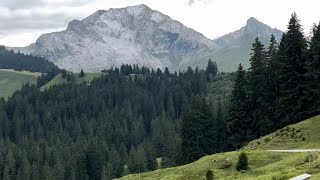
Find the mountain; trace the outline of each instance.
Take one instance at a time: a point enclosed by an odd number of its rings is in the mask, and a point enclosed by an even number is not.
[[[86,71],[98,71],[123,64],[136,64],[154,68],[161,68],[168,67],[172,70],[185,69],[190,65],[197,66],[197,60],[207,60],[216,49],[216,45],[212,41],[201,34],[191,29],[186,27],[182,24],[159,12],[151,9],[145,5],[139,5],[120,9],[100,10],[81,21],[77,20],[71,21],[66,30],[42,35],[38,39],[36,43],[24,48],[19,48],[20,51],[44,57],[58,65],[59,67],[74,71],[78,71],[83,68]]]
[[[257,36],[263,44],[268,48],[269,41],[272,33],[278,42],[280,42],[283,32],[275,28],[272,28],[265,24],[252,17],[247,20],[246,25],[239,30],[225,35],[212,41],[218,46],[217,50],[214,54],[213,59],[218,62],[219,69],[227,71],[234,71],[241,62],[244,68],[248,68],[250,64],[249,61],[252,45],[252,44]]]
[[[118,9],[100,10],[81,21],[75,19],[69,23],[67,29],[63,31],[46,34],[41,35],[34,44],[23,48],[15,48],[15,50],[43,57],[56,64],[61,68],[74,71],[80,71],[81,68],[87,71],[98,71],[123,64],[136,64],[153,68],[162,68],[169,67],[170,71],[179,70],[185,70],[188,66],[204,68],[207,64],[208,59],[212,59],[217,62],[220,71],[235,71],[239,63],[243,64],[245,68],[249,67],[249,56],[252,42],[257,35],[263,42],[267,44],[271,35],[274,34],[279,41],[283,32],[277,29],[273,29],[253,18],[248,19],[246,26],[237,31],[223,36],[215,40],[211,40],[195,30],[191,29],[163,14],[144,5],[139,5]]]

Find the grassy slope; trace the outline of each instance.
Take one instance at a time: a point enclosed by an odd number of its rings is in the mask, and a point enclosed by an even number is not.
[[[4,97],[6,98],[10,96],[15,91],[20,89],[22,85],[28,82],[31,84],[36,83],[38,75],[39,77],[40,75],[40,73],[35,73],[24,71],[16,71],[8,69],[0,69],[0,97]]]
[[[289,126],[283,129],[269,135],[253,141],[246,146],[243,150],[247,153],[249,160],[250,171],[243,173],[235,171],[235,167],[240,151],[229,152],[211,155],[204,157],[193,163],[182,166],[172,168],[162,169],[151,172],[126,176],[120,179],[126,180],[141,179],[164,179],[168,180],[172,179],[205,179],[205,174],[208,169],[212,170],[214,172],[216,179],[225,179],[229,180],[240,179],[240,180],[249,179],[269,180],[273,179],[287,179],[305,173],[309,173],[313,175],[312,179],[320,179],[320,152],[308,153],[288,153],[268,152],[264,149],[285,149],[308,148],[320,148],[320,115],[312,118],[297,124]],[[311,162],[309,167],[309,156],[311,156]],[[291,136],[294,131],[295,135]],[[303,136],[305,140],[302,140]]]
[[[87,82],[91,82],[94,78],[97,78],[103,75],[103,73],[85,73],[85,76],[81,78],[79,77],[79,73],[75,73],[76,81],[77,83],[81,83],[85,81]],[[58,74],[57,76],[50,81],[45,85],[40,88],[42,90],[46,90],[44,89],[51,87],[49,86],[65,83],[67,83],[66,77],[65,79],[62,78],[62,74]]]

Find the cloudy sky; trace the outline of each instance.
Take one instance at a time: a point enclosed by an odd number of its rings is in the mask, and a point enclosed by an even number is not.
[[[302,2],[301,0],[267,0],[263,1],[253,0],[0,0],[0,43],[9,46],[25,46],[36,41],[41,34],[65,29],[67,25],[71,20],[76,19],[80,20],[100,9],[118,8],[140,4],[145,4],[152,8],[160,11],[181,22],[185,25],[202,33],[211,39],[236,30],[245,25],[247,18],[254,17],[272,27],[275,27],[282,30],[286,30],[286,26],[292,12],[297,12],[299,18],[304,28],[305,34],[308,35],[313,24],[320,21],[320,11],[318,11],[317,0],[307,0]]]

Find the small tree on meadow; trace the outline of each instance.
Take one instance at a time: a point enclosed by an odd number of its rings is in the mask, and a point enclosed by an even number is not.
[[[238,162],[236,168],[237,171],[247,170],[249,169],[248,164],[248,158],[245,152],[242,152],[239,156]]]
[[[79,75],[79,77],[84,77],[85,75],[83,70],[81,68],[81,71]]]
[[[206,175],[206,180],[213,180],[214,178],[213,172],[211,170],[207,170]]]

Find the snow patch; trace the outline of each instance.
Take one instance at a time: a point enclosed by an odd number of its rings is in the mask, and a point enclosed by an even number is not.
[[[139,16],[144,10],[146,7],[145,5],[137,5],[139,6],[134,6],[128,7],[126,8],[128,13],[135,16]]]
[[[154,21],[159,23],[160,22],[161,22],[166,19],[165,16],[160,13],[156,11],[157,12],[155,12],[152,14],[150,19]]]

